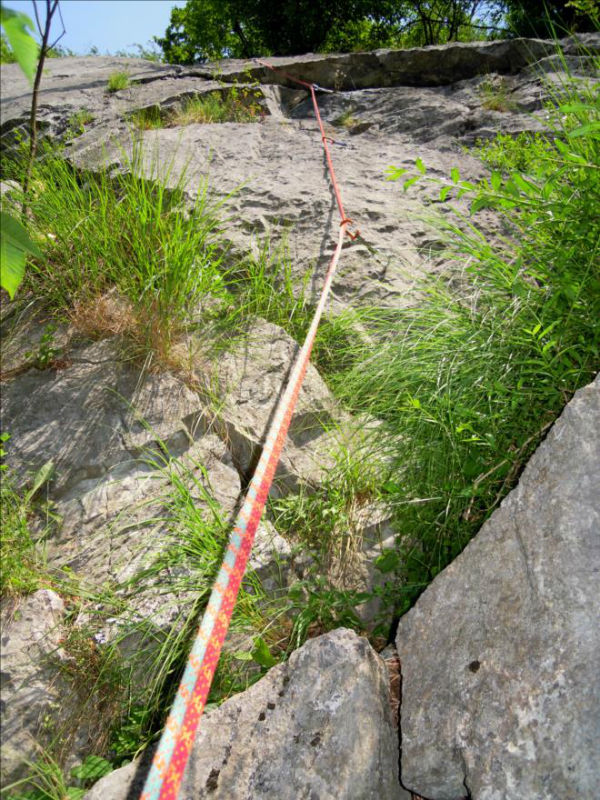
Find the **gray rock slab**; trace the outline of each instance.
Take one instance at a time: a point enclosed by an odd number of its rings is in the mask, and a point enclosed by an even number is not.
[[[600,739],[600,630],[600,383],[600,378],[576,394],[528,464],[518,485],[485,524],[463,553],[433,581],[412,610],[400,620],[396,643],[402,666],[402,782],[410,790],[436,800],[455,800],[467,794],[475,800],[578,800],[597,796],[599,774],[598,743]]]
[[[490,42],[461,43],[455,42],[444,45],[398,50],[383,49],[367,52],[340,54],[309,54],[291,57],[268,57],[266,61],[295,78],[316,83],[325,88],[349,90],[377,86],[411,85],[420,86],[442,85],[489,72],[513,72],[555,51],[555,43],[534,39],[513,39]],[[224,80],[235,80],[244,75],[263,82],[294,86],[281,72],[275,72],[261,65],[255,60],[230,60],[194,69],[199,74],[209,78],[217,74]]]
[[[349,630],[340,629],[309,641],[292,655],[287,663],[275,667],[260,681],[204,717],[192,751],[180,793],[181,800],[202,799],[294,800],[316,798],[323,800],[398,800],[407,796],[399,786],[397,772],[398,755],[396,730],[393,726],[388,677],[385,665],[366,641]],[[122,800],[140,791],[145,777],[145,769],[136,761],[100,780],[87,794],[85,800]]]
[[[204,408],[197,394],[170,373],[146,373],[124,360],[121,341],[117,338],[75,347],[69,354],[69,361],[58,369],[31,369],[3,385],[1,405],[3,427],[11,433],[10,454],[11,468],[24,479],[29,471],[34,471],[50,459],[54,461],[55,475],[52,488],[55,499],[81,481],[100,477],[117,464],[136,459],[159,440],[176,456],[186,451],[197,433]]]
[[[202,339],[190,342],[191,359],[198,382],[205,383],[211,395],[214,408],[215,429],[227,443],[237,468],[244,477],[250,478],[283,386],[299,349],[298,344],[278,326],[256,318],[245,340],[222,354],[212,364],[206,353],[206,344]],[[290,491],[300,483],[314,484],[319,482],[324,472],[333,464],[339,425],[346,420],[315,367],[309,364],[276,473],[274,493]]]
[[[47,660],[59,653],[65,607],[61,598],[51,590],[41,589],[20,601],[8,599],[3,600],[0,614],[2,623],[1,655],[1,746],[2,784],[7,785],[21,776],[26,770],[25,761],[37,758],[36,741],[46,713],[55,714],[60,705],[64,687],[58,679],[58,669]]]

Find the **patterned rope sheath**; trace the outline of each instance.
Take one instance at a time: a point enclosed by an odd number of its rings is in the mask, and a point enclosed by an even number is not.
[[[340,256],[345,235],[354,240],[358,234],[346,230],[352,220],[345,217],[341,196],[315,94],[315,86],[283,73],[291,80],[309,89],[320,131],[332,184],[341,218],[338,241],[330,262],[319,301],[307,336],[294,364],[286,389],[277,406],[258,464],[232,531],[224,559],[217,577],[174,702],[139,800],[176,800],[200,718],[203,712],[249,556],[288,430],[309,361],[317,330],[327,299]],[[270,69],[276,69],[266,62],[258,62]]]
[[[336,249],[331,259],[321,295],[309,332],[296,360],[285,392],[278,404],[262,453],[243,505],[232,531],[226,553],[210,597],[179,688],[151,766],[140,800],[176,800],[198,724],[205,705],[256,532],[279,459],[306,371],[320,319],[324,309],[340,255],[349,220],[342,220]]]

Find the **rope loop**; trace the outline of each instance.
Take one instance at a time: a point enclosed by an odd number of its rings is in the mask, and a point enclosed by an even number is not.
[[[349,218],[343,218],[340,223],[340,227],[344,226],[349,225],[355,226],[355,223],[353,219],[348,217]],[[354,241],[360,234],[360,232],[357,228],[354,233],[346,229],[345,231],[349,238]]]

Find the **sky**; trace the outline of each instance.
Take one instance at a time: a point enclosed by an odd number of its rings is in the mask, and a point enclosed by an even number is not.
[[[162,36],[169,24],[170,12],[173,7],[183,7],[186,0],[59,0],[66,33],[59,43],[63,47],[74,51],[79,54],[86,54],[92,46],[96,46],[102,54],[119,50],[133,51],[136,43],[146,46],[153,36]],[[5,0],[6,7],[26,13],[35,22],[32,0]],[[55,38],[61,31],[60,21],[54,16],[52,30]],[[41,13],[45,8],[45,0],[38,0],[37,5]]]

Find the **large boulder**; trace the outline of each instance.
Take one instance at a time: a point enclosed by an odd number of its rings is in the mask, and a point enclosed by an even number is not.
[[[600,378],[576,394],[528,464],[520,482],[461,555],[435,579],[411,611],[400,620],[396,643],[402,666],[401,732],[402,736],[401,778],[406,787],[433,800],[456,800],[467,794],[475,800],[576,800],[598,796],[598,743],[600,739],[600,634],[598,626],[600,610]]]
[[[248,690],[232,698],[203,718],[191,755],[180,792],[182,798],[199,798],[249,800],[296,800],[301,797],[331,800],[396,800],[407,796],[398,784],[398,742],[393,720],[388,675],[385,665],[365,640],[348,630],[340,629],[310,641]],[[144,760],[133,762],[101,779],[87,794],[85,800],[124,800],[140,792],[145,778],[147,766]]]

